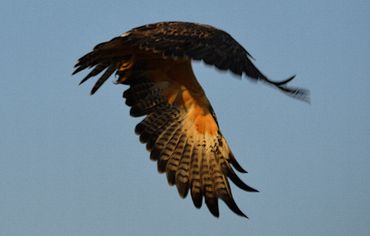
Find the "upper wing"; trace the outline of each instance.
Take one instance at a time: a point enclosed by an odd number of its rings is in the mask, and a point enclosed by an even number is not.
[[[159,23],[151,24],[133,29],[114,39],[110,42],[119,41],[123,44],[128,44],[143,50],[146,50],[164,57],[181,58],[185,57],[197,60],[202,60],[208,64],[213,65],[222,70],[229,70],[238,75],[244,74],[253,79],[260,80],[277,88],[288,95],[301,100],[309,101],[309,91],[304,89],[286,86],[294,77],[294,76],[282,81],[273,81],[269,79],[262,73],[258,70],[251,60],[251,55],[235,40],[227,33],[211,26],[185,22],[161,22]],[[94,49],[99,49],[103,44],[98,46]]]
[[[169,185],[176,185],[180,196],[185,197],[190,190],[194,206],[200,208],[204,197],[206,205],[214,216],[219,216],[218,199],[222,199],[232,211],[241,216],[246,216],[238,207],[233,198],[229,184],[228,178],[232,180],[237,186],[247,191],[258,191],[246,185],[236,174],[233,168],[241,172],[245,172],[235,159],[225,139],[221,133],[213,110],[201,87],[196,80],[192,70],[190,60],[184,59],[174,60],[170,58],[165,59],[158,55],[119,43],[115,40],[99,46],[92,52],[79,59],[75,73],[85,68],[94,67],[91,71],[81,82],[86,80],[104,71],[92,89],[93,94],[109,76],[116,71],[119,77],[117,83],[129,85],[131,87],[123,93],[127,105],[131,106],[130,112],[131,116],[146,116],[144,120],[137,125],[135,129],[136,133],[140,135],[140,140],[147,144],[147,149],[151,152],[150,158],[157,161],[159,172],[166,172]]]

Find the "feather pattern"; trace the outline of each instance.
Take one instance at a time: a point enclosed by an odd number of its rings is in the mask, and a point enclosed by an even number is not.
[[[100,64],[100,66],[110,64],[111,60],[126,58],[132,55],[122,54],[123,50],[117,51],[116,48],[125,49],[128,47],[137,49],[163,57],[172,57],[173,59],[184,58],[190,58],[196,60],[203,60],[206,64],[214,65],[221,70],[229,70],[235,74],[240,76],[243,74],[252,79],[262,81],[278,89],[288,95],[304,101],[309,102],[309,91],[301,88],[287,86],[287,83],[296,76],[292,76],[285,80],[279,81],[273,81],[263,74],[258,69],[252,62],[252,56],[230,35],[226,32],[208,25],[185,22],[162,22],[150,24],[135,28],[105,43],[97,45],[93,51],[80,59],[76,66],[74,74],[86,68]],[[106,57],[108,53],[112,57]],[[89,62],[88,67],[85,62]]]
[[[185,22],[161,22],[135,28],[107,42],[101,43],[94,47],[93,51],[80,58],[76,65],[73,74],[77,73],[84,69],[91,68],[91,72],[82,79],[81,84],[98,74],[103,73],[91,90],[91,94],[95,93],[108,78],[115,72],[118,77],[116,83],[130,86],[123,94],[127,105],[131,107],[130,114],[135,117],[144,116],[143,120],[135,126],[135,130],[141,142],[146,143],[147,150],[150,151],[150,159],[157,162],[158,171],[166,174],[169,185],[176,185],[179,194],[183,199],[190,193],[194,206],[199,209],[204,201],[207,207],[214,216],[219,217],[219,199],[223,200],[230,209],[238,215],[246,217],[234,201],[229,183],[229,179],[238,187],[246,191],[253,192],[257,191],[242,181],[235,172],[234,169],[242,173],[246,172],[236,160],[220,130],[216,116],[203,90],[195,78],[191,66],[191,60],[201,60],[222,70],[228,70],[238,75],[244,74],[250,78],[263,81],[296,98],[308,101],[308,90],[286,86],[295,76],[282,81],[272,81],[262,74],[253,64],[251,55],[227,33],[211,26]]]

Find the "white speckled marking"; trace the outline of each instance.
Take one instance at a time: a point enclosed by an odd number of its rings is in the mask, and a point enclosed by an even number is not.
[[[126,32],[124,33],[123,33],[119,36],[123,37],[126,37],[130,35],[132,33],[130,32]]]

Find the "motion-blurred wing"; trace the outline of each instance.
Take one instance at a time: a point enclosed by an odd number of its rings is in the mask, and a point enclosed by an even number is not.
[[[251,55],[234,39],[226,32],[208,25],[199,24],[184,22],[160,22],[139,27],[131,30],[124,34],[125,42],[140,48],[146,50],[159,54],[165,57],[185,57],[197,60],[202,60],[209,65],[213,65],[222,70],[229,70],[236,74],[241,76],[243,73],[252,79],[260,80],[278,89],[288,95],[301,100],[309,101],[309,94],[308,90],[292,87],[288,87],[287,83],[294,79],[294,76],[282,81],[273,81],[269,79],[255,67],[251,60]],[[122,36],[117,38],[122,40]]]

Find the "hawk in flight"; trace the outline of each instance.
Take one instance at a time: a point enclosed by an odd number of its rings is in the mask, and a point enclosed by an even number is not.
[[[114,72],[118,78],[116,83],[130,86],[123,94],[127,105],[131,107],[130,114],[135,117],[146,116],[136,127],[135,131],[140,137],[140,142],[145,143],[151,159],[157,162],[158,171],[166,174],[169,185],[176,185],[179,195],[184,199],[189,192],[195,207],[200,208],[204,199],[206,205],[213,216],[219,217],[218,199],[222,199],[231,210],[238,215],[247,217],[239,208],[233,198],[229,183],[229,179],[238,187],[251,193],[258,191],[244,183],[235,172],[247,173],[237,161],[221,131],[214,111],[202,88],[194,75],[191,64],[191,60],[202,60],[207,64],[216,66],[219,70],[229,70],[234,74],[240,76],[244,74],[251,79],[262,81],[295,98],[306,101],[309,99],[308,90],[286,86],[295,76],[282,81],[273,81],[269,79],[257,69],[251,61],[251,55],[235,40],[228,33],[208,25],[184,22],[160,22],[135,28],[109,41],[99,44],[90,52],[80,58],[75,66],[74,74],[88,68],[92,70],[82,80],[80,84],[97,75],[102,74],[91,90],[91,94],[95,93]]]

